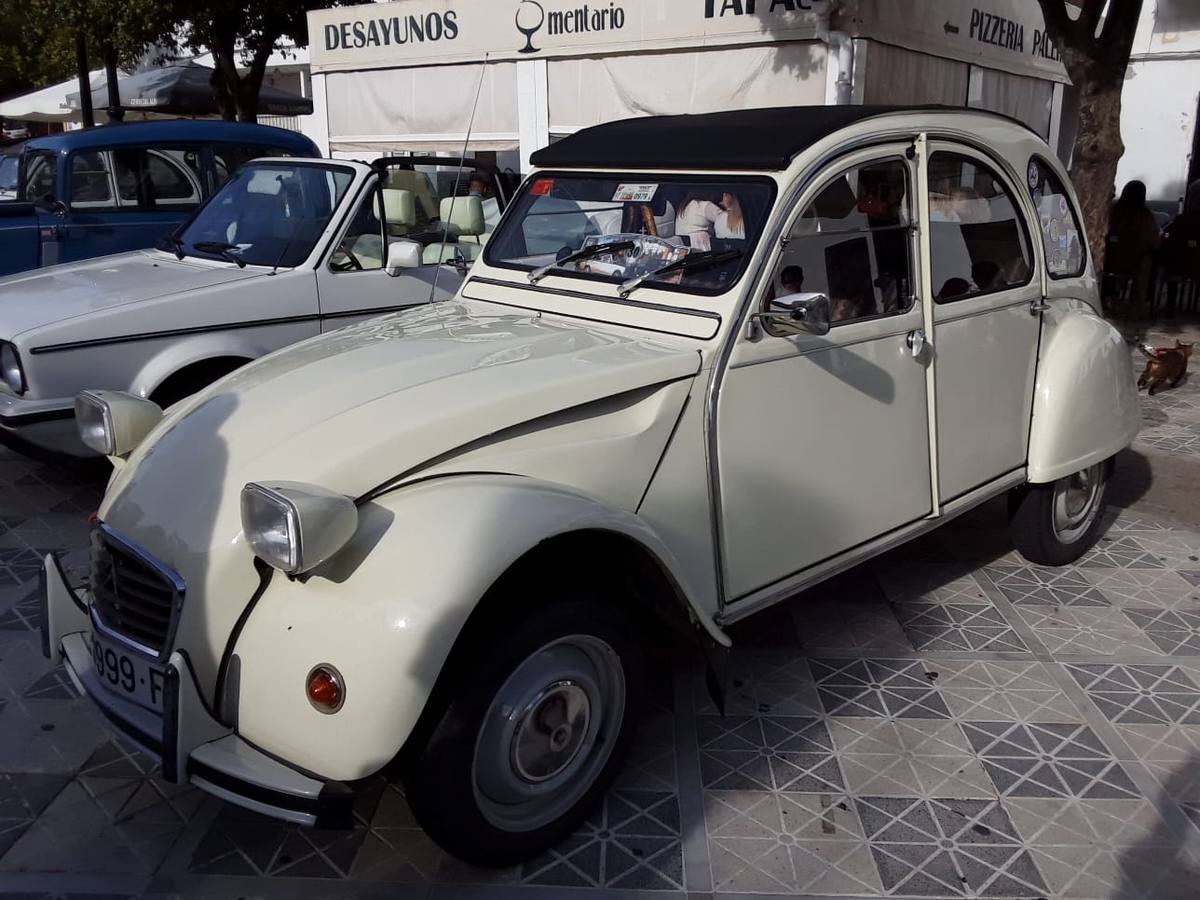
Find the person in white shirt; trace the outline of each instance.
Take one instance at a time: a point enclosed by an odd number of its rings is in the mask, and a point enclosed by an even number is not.
[[[681,208],[676,219],[675,228],[676,236],[687,237],[692,248],[701,251],[710,250],[712,237],[715,224],[723,212],[720,206],[712,201],[703,193],[697,192],[688,196]]]

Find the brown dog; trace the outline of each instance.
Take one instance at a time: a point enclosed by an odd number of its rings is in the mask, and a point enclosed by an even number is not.
[[[1148,395],[1154,395],[1158,387],[1165,382],[1169,382],[1169,386],[1173,388],[1179,384],[1186,374],[1188,361],[1194,345],[1183,343],[1177,340],[1175,348],[1155,348],[1141,343],[1138,348],[1149,358],[1146,366],[1138,381],[1138,388],[1149,386]]]

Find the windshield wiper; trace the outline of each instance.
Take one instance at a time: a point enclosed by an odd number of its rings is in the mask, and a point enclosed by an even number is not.
[[[183,260],[186,255],[183,242],[174,232],[163,235],[160,239],[159,244],[160,249],[169,249],[176,255],[179,260]],[[166,243],[167,247],[161,245]]]
[[[240,268],[244,268],[247,263],[238,256],[230,251],[237,249],[237,245],[223,242],[203,242],[194,242],[193,247],[197,250],[207,253],[212,253],[220,256],[224,259],[234,263]]]
[[[528,276],[530,283],[536,283],[552,271],[568,264],[606,253],[621,252],[634,249],[637,245],[632,239],[605,244],[597,244],[581,248],[554,262],[531,271]]]
[[[700,269],[708,268],[737,258],[743,255],[743,251],[733,249],[721,251],[705,251],[698,253],[692,253],[622,283],[619,289],[619,294],[623,299],[648,280],[677,270]]]

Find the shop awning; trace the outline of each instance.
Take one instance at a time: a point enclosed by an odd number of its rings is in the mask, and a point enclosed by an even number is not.
[[[134,111],[183,116],[211,116],[219,113],[211,82],[214,69],[189,63],[152,69],[117,80],[121,106]],[[312,101],[294,94],[264,85],[260,90],[258,112],[264,115],[307,115],[313,112]],[[92,91],[92,106],[99,111],[108,105],[107,86]],[[74,109],[78,109],[80,98],[77,90],[67,96],[66,103]]]
[[[333,151],[422,151],[460,149],[471,130],[470,150],[510,150],[519,146],[516,74],[516,64],[511,62],[330,73],[326,80],[330,140]]]
[[[67,107],[67,99],[70,94],[78,95],[78,79],[70,79],[53,85],[0,102],[0,118],[22,121],[53,122],[77,121],[80,117],[80,110]],[[103,89],[106,84],[105,72],[101,69],[89,73],[92,90]],[[97,108],[97,121],[106,121],[101,104]]]
[[[549,126],[551,134],[568,134],[582,127],[636,116],[715,112],[729,109],[823,104],[826,88],[824,44],[795,42],[697,51],[556,59],[548,61]]]

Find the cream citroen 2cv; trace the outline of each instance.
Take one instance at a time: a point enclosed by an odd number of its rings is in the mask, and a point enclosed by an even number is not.
[[[296,823],[346,823],[358,781],[386,768],[403,778],[414,815],[443,847],[474,864],[503,865],[539,852],[575,828],[611,782],[629,743],[644,685],[644,641],[660,626],[690,635],[721,683],[730,624],[1003,493],[1010,495],[1013,542],[1030,561],[1063,565],[1094,541],[1112,457],[1133,440],[1139,421],[1129,357],[1120,337],[1096,312],[1096,282],[1068,177],[1040,137],[1001,116],[964,111],[828,106],[619,121],[583,131],[544,150],[455,298],[321,335],[250,364],[164,414],[149,401],[114,392],[83,393],[76,403],[82,437],[117,466],[95,523],[87,588],[69,586],[56,556],[45,561],[44,645],[120,731],[161,757],[165,777]]]

